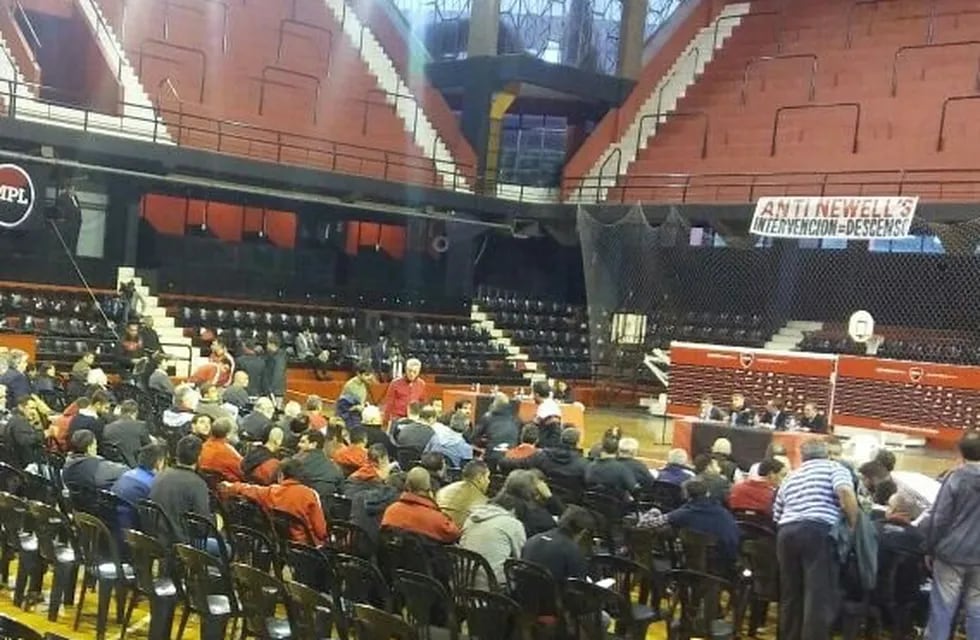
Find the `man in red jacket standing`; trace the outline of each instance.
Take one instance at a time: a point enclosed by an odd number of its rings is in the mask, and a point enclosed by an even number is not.
[[[425,389],[425,382],[419,377],[421,370],[421,362],[414,357],[406,361],[404,375],[395,379],[390,383],[383,403],[385,411],[385,424],[389,425],[393,421],[407,416],[409,404],[422,401]]]

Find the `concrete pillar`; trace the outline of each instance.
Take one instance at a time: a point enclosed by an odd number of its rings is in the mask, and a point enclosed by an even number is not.
[[[645,40],[645,28],[648,4],[646,0],[622,0],[622,10],[619,37],[619,48],[617,68],[617,75],[635,80],[639,75],[643,65],[643,55]]]
[[[467,54],[468,58],[484,56],[496,56],[498,51],[499,26],[500,18],[500,0],[472,0],[469,27]]]

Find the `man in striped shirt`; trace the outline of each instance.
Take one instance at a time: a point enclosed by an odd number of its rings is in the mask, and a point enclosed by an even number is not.
[[[858,520],[858,506],[851,473],[839,463],[828,459],[827,443],[811,439],[801,445],[802,466],[788,477],[778,491],[773,509],[773,519],[778,525],[777,548],[781,594],[779,624],[781,640],[829,640],[839,601],[837,590],[840,569],[831,532],[844,514],[852,529]]]

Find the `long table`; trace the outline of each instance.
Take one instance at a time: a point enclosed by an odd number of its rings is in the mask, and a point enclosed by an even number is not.
[[[483,415],[487,410],[493,398],[492,394],[483,393],[467,390],[444,390],[443,395],[443,405],[445,411],[451,411],[456,401],[467,400],[473,403],[473,420]],[[584,428],[584,410],[581,404],[575,403],[560,405],[562,416],[562,424],[569,426],[574,426],[580,429]],[[516,414],[522,423],[534,422],[538,405],[531,399],[522,399],[520,400],[512,400],[512,404],[516,409]]]
[[[674,447],[686,450],[692,459],[702,453],[710,453],[712,445],[717,438],[726,438],[732,443],[732,456],[739,466],[746,469],[763,459],[771,442],[785,447],[789,460],[794,468],[801,464],[800,446],[807,440],[824,438],[822,434],[802,432],[774,431],[770,429],[734,427],[722,422],[706,421],[675,416],[672,443]]]

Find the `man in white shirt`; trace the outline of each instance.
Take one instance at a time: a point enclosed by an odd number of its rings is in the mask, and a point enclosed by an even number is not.
[[[535,420],[539,427],[539,435],[538,446],[542,448],[559,446],[562,427],[562,414],[560,405],[554,399],[552,389],[547,381],[538,381],[533,384],[532,389],[534,400],[537,405]]]

